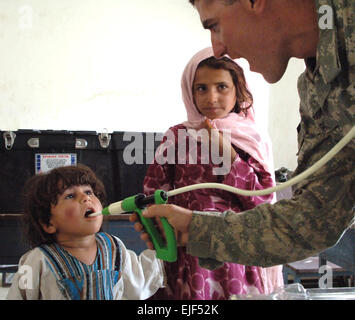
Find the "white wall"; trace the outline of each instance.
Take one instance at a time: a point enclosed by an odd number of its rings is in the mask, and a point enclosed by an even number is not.
[[[116,131],[165,131],[169,127],[185,120],[186,116],[181,97],[180,80],[184,67],[193,54],[210,44],[209,33],[201,27],[198,14],[186,0],[136,0],[132,1],[116,0],[0,0],[0,130],[37,129],[71,130]],[[264,132],[268,127],[269,101],[273,109],[282,106],[289,96],[283,93],[296,88],[293,80],[289,90],[287,80],[280,88],[268,85],[260,75],[250,72],[245,61],[240,61],[245,70],[246,76],[255,100],[256,118]],[[273,114],[278,114],[272,110],[270,117],[272,124],[269,129],[274,127]],[[281,159],[282,166],[289,162]],[[278,145],[280,140],[272,138]],[[293,152],[291,162],[296,158]],[[283,98],[274,98],[280,94]]]
[[[11,129],[17,128],[101,130],[106,127],[109,131],[132,130],[164,130],[168,123],[172,124],[185,118],[181,103],[179,81],[183,66],[192,53],[210,44],[208,34],[201,27],[196,13],[186,1],[146,0],[125,1],[121,0],[1,0],[0,5],[0,37],[2,45],[0,64],[1,104],[1,127]]]
[[[269,112],[268,131],[272,140],[275,168],[285,167],[291,170],[295,169],[297,165],[297,159],[296,154],[298,150],[297,137],[297,130],[296,130],[300,120],[299,109],[299,98],[297,88],[297,80],[300,74],[304,71],[305,67],[304,61],[299,59],[291,59],[285,74],[279,82],[270,86],[270,99]]]

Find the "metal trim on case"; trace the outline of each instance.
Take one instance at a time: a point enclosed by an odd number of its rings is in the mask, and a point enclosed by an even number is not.
[[[39,148],[39,138],[30,138],[27,142],[28,146],[32,148]]]
[[[100,133],[99,132],[98,137],[100,144],[100,146],[103,148],[108,148],[110,143],[111,137],[111,135],[107,132],[102,132],[104,133]]]
[[[10,131],[7,131],[3,133],[3,137],[5,141],[5,146],[6,150],[11,150],[14,144],[15,138],[16,138],[16,134],[14,132]]]
[[[75,145],[76,149],[85,149],[87,147],[88,143],[85,139],[81,138],[77,138],[76,140],[76,144]]]

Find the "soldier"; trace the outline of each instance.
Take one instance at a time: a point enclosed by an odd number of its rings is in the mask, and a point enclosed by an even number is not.
[[[194,0],[189,0],[199,12],[203,27],[210,30],[214,53],[217,57],[227,54],[234,59],[241,57],[248,59],[251,70],[261,73],[269,83],[276,83],[284,73],[290,58],[294,57],[304,59],[307,69],[298,79],[301,121],[298,127],[298,165],[294,174],[299,174],[319,160],[354,126],[355,100],[355,2],[346,0]],[[355,171],[354,160],[354,138],[333,159],[311,176],[294,186],[292,199],[281,201],[275,204],[263,204],[254,209],[239,214],[229,211],[220,214],[193,211],[171,205],[158,205],[149,207],[144,213],[145,217],[164,216],[175,229],[180,245],[186,245],[188,253],[199,257],[200,265],[207,268],[216,268],[224,261],[248,265],[270,266],[304,259],[333,245],[354,220]],[[147,242],[148,248],[152,246],[147,235],[143,233],[142,238]],[[136,229],[141,231],[141,225],[136,222]]]

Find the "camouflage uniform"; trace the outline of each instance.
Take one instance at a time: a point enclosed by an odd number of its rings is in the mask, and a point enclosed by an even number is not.
[[[354,154],[354,140],[317,172],[294,187],[292,199],[280,201],[274,205],[264,204],[240,214],[229,211],[219,214],[204,212],[194,212],[189,233],[188,254],[200,257],[200,264],[207,268],[215,268],[220,265],[220,260],[247,265],[269,266],[303,259],[313,255],[335,244],[344,231],[354,220],[355,177]],[[297,175],[312,165],[331,149],[354,125],[355,103],[355,0],[316,0],[317,12],[322,4],[332,7],[334,20],[333,29],[320,29],[318,46],[316,58],[306,60],[307,69],[300,77],[298,81],[301,121],[297,129],[299,145]],[[319,13],[319,18],[324,17],[324,13]]]

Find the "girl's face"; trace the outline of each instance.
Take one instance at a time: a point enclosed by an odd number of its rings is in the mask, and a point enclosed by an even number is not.
[[[193,95],[195,104],[200,112],[202,114],[211,120],[225,117],[234,109],[236,102],[236,89],[234,85],[232,77],[229,71],[222,69],[216,69],[205,66],[197,68],[193,85]]]
[[[52,228],[49,233],[55,233],[58,242],[67,240],[71,240],[96,233],[100,230],[103,218],[102,215],[94,217],[86,217],[91,212],[98,212],[102,210],[102,206],[100,200],[95,195],[90,185],[82,185],[78,186],[72,186],[66,189],[62,194],[57,197],[58,201],[56,205],[51,205],[51,215],[50,224],[48,228]]]

